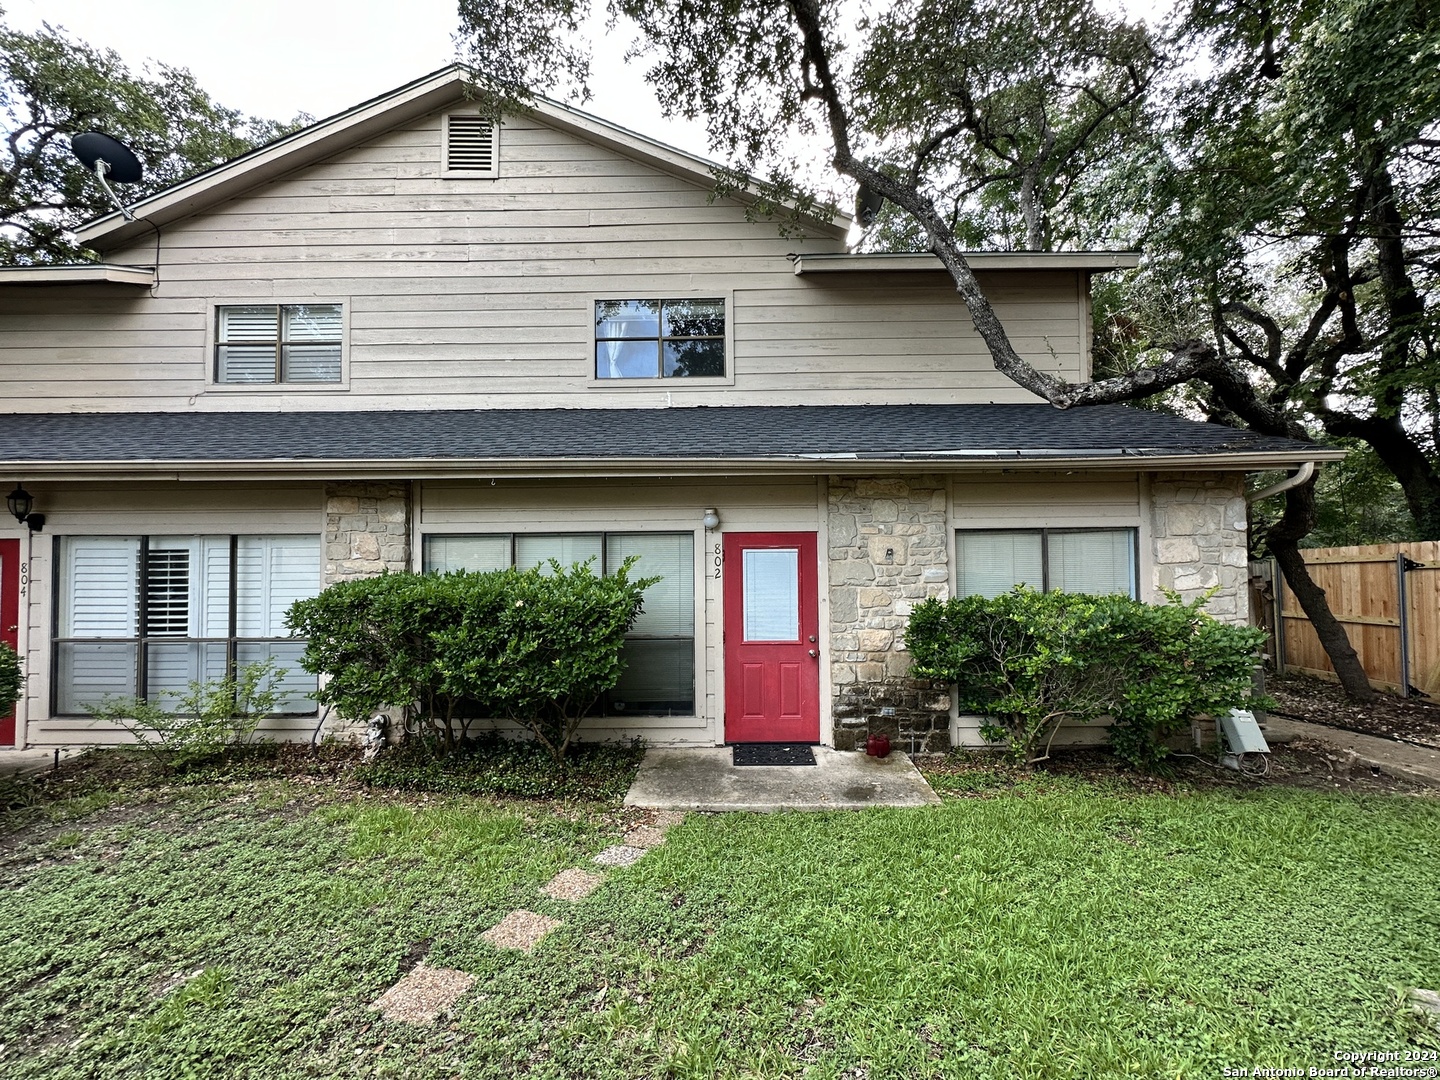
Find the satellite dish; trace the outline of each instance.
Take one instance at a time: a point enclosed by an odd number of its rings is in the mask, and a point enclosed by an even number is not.
[[[863,228],[869,228],[874,222],[885,200],[883,196],[873,191],[862,183],[857,192],[855,202],[855,217]]]
[[[94,173],[126,221],[132,221],[136,219],[124,206],[111,188],[109,181],[126,184],[139,182],[144,174],[141,162],[131,150],[118,140],[99,132],[92,131],[75,136],[71,141],[72,153],[86,168]]]

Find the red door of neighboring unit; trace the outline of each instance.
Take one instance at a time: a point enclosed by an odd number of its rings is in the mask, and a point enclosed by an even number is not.
[[[819,742],[819,662],[816,553],[815,533],[728,533],[724,535],[725,687],[725,738],[727,742],[790,742],[813,743]]]
[[[14,539],[0,540],[0,640],[13,649],[18,649],[19,600],[20,571],[19,558],[19,541]],[[6,708],[0,719],[0,746],[14,746],[16,732],[14,706]]]

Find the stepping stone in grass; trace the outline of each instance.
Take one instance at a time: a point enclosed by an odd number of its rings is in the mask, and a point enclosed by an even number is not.
[[[623,845],[614,845],[603,850],[594,857],[593,861],[599,865],[615,867],[631,866],[645,855],[647,849],[639,847]]]
[[[665,840],[665,829],[646,826],[637,826],[625,832],[622,842],[624,846],[647,849],[657,847],[663,844]]]
[[[495,926],[481,934],[482,938],[498,948],[518,950],[531,953],[543,937],[562,924],[560,920],[525,910],[518,910],[508,914]]]
[[[449,1010],[455,1001],[475,983],[475,977],[457,969],[433,968],[421,962],[372,1003],[371,1007],[377,1009],[388,1019],[417,1024],[432,1024],[441,1014]]]
[[[683,823],[686,815],[683,811],[665,810],[651,812],[650,816],[651,824],[662,831],[679,824]]]
[[[1409,996],[1412,1010],[1416,1013],[1429,1019],[1433,1022],[1440,1023],[1440,994],[1433,990],[1421,989],[1410,989]]]
[[[579,901],[587,897],[604,882],[603,876],[579,868],[572,868],[561,871],[540,890],[546,895],[557,900]]]

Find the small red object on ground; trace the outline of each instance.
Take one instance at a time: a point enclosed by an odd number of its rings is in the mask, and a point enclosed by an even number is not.
[[[891,747],[889,737],[883,734],[872,734],[867,738],[866,747],[866,755],[884,758],[890,753]]]

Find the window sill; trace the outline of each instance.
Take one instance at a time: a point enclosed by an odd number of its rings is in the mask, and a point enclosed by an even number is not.
[[[225,394],[242,393],[291,393],[312,394],[346,392],[350,389],[347,380],[328,383],[206,383],[205,393],[217,392]]]
[[[663,389],[672,392],[682,389],[724,389],[734,387],[735,381],[733,374],[727,377],[714,378],[710,377],[650,378],[621,378],[605,379],[592,376],[587,379],[586,384],[587,389],[616,389],[634,391]]]

